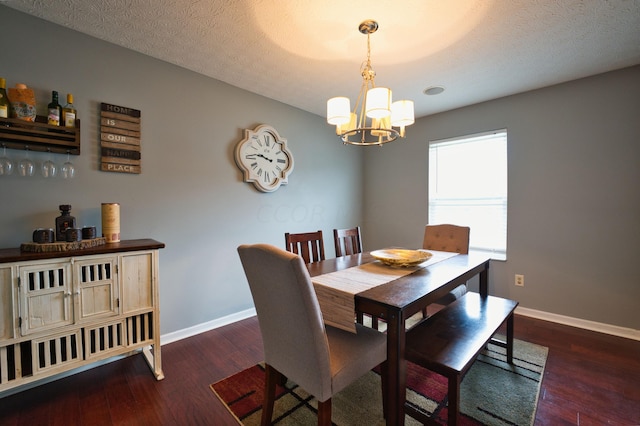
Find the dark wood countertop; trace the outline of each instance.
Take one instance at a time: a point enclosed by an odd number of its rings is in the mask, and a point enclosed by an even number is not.
[[[165,248],[165,244],[152,239],[137,239],[135,240],[125,240],[115,243],[109,243],[99,246],[77,250],[39,253],[21,251],[20,248],[14,248],[0,249],[0,263],[4,263],[26,261],[61,258],[103,254],[122,252],[148,250]]]

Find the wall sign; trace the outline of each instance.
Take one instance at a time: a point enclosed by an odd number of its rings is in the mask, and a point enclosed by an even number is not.
[[[141,133],[140,129],[141,117],[141,111],[139,110],[105,103],[101,103],[100,123],[101,155],[101,171],[140,174],[141,172]]]

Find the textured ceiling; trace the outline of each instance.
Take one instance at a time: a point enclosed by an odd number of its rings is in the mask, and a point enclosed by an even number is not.
[[[394,99],[413,99],[418,117],[629,66],[640,63],[640,0],[254,0],[0,0],[1,4],[113,43],[177,65],[316,114],[324,116],[328,97],[342,95],[354,99],[361,85],[360,66],[366,55],[366,37],[358,32],[358,24],[365,19],[376,19],[381,27],[371,38],[371,57],[377,85],[393,88]],[[424,96],[423,90],[436,84],[447,89],[438,96]]]

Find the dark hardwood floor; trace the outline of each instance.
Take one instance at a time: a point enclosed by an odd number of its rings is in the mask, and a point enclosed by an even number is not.
[[[209,385],[262,360],[262,348],[257,318],[246,320],[163,346],[162,350],[163,366],[166,378],[160,382],[154,379],[141,355],[136,355],[0,399],[0,426],[77,425],[238,425],[209,389]],[[515,324],[515,338],[550,347],[537,412],[535,425],[640,425],[640,342],[592,332],[516,315]]]

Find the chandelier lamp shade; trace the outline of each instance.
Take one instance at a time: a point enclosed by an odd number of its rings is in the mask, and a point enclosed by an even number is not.
[[[378,22],[371,20],[365,20],[359,26],[359,31],[367,36],[367,58],[361,69],[361,74],[363,79],[361,88],[353,109],[349,98],[340,96],[331,98],[327,102],[327,123],[336,126],[336,133],[345,144],[364,146],[381,145],[405,136],[405,127],[414,123],[414,102],[409,100],[392,101],[392,91],[388,88],[375,86],[375,72],[372,68],[370,56],[370,35],[378,30]]]

